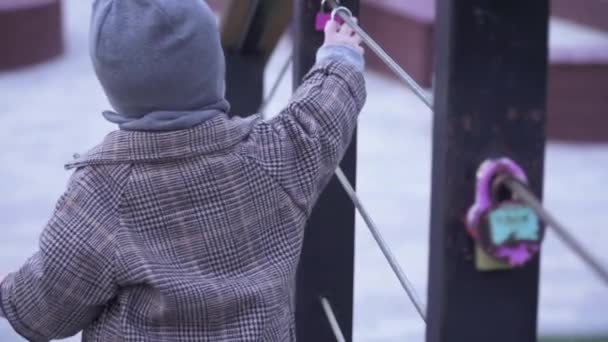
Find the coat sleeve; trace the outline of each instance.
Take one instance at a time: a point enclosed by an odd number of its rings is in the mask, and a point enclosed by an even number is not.
[[[318,197],[331,178],[349,146],[357,123],[357,119],[366,99],[365,81],[362,73],[355,67],[339,60],[327,59],[319,63],[309,72],[285,109],[272,120],[258,123],[252,135],[255,145],[254,150],[251,154],[257,163],[270,175],[275,178],[298,206],[307,213],[311,211]]]
[[[109,198],[104,198],[109,191],[102,191],[87,174],[79,169],[72,178],[67,190],[58,202],[54,213],[41,235],[38,251],[30,258],[20,270],[7,276],[0,286],[0,305],[5,316],[16,332],[31,341],[46,341],[68,337],[76,334],[86,327],[100,314],[105,304],[115,296],[116,290],[113,265],[114,253],[114,229],[116,217]]]

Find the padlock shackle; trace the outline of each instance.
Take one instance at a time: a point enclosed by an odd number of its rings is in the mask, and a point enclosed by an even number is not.
[[[502,173],[504,174],[499,174],[494,177],[491,182],[490,189],[490,198],[493,203],[497,203],[505,201],[510,199],[512,200],[517,199],[516,195],[506,184],[506,180],[511,180],[519,182],[519,180],[514,178],[510,175]],[[508,198],[503,199],[503,191],[509,194]]]
[[[343,6],[340,6],[336,8],[331,12],[331,20],[334,21],[336,20],[336,17],[339,12],[345,12],[349,17],[353,17],[352,11],[351,11],[347,8]]]
[[[329,0],[321,0],[320,11],[325,12],[330,12],[334,9],[330,8],[327,9],[329,10],[325,10],[325,9],[327,5]],[[332,0],[335,1],[338,6],[340,6],[340,0]]]
[[[507,158],[502,158],[495,160],[487,160],[482,163],[477,173],[476,196],[476,203],[483,208],[489,208],[492,203],[492,183],[497,177],[502,175],[512,177],[525,184],[527,184],[527,177],[523,169],[512,160]]]

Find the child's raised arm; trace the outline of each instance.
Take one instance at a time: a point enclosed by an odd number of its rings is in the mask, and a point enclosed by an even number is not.
[[[347,26],[330,21],[325,29],[326,41],[317,54],[317,63],[307,75],[285,110],[271,121],[258,124],[251,138],[256,142],[254,153],[247,153],[271,176],[276,179],[299,207],[308,214],[319,195],[331,178],[350,143],[357,123],[357,119],[366,99],[365,81],[362,73],[364,64],[360,38]]]

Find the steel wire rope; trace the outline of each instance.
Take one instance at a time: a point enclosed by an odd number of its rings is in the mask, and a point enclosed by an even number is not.
[[[409,280],[400,266],[396,258],[381,235],[380,231],[362,203],[359,199],[354,189],[341,169],[342,168],[338,168],[335,174],[367,225],[377,243],[403,288],[412,302],[423,321],[426,322],[426,317],[424,308],[421,301],[417,295],[414,287]]]
[[[514,179],[506,177],[500,180],[500,184],[504,185],[523,202],[534,210],[544,223],[546,223],[562,241],[567,246],[591,268],[599,277],[608,286],[608,270],[600,263],[598,259],[585,249],[579,241],[572,235],[568,229],[543,207],[539,199],[529,190],[527,186]]]
[[[336,316],[328,299],[324,297],[321,297],[321,304],[325,313],[331,328],[335,337],[338,342],[347,342],[337,320]]]
[[[263,114],[267,108],[270,102],[272,101],[276,94],[288,71],[290,67],[293,62],[293,50],[292,52],[286,61],[281,68],[277,77],[270,91],[264,100],[261,106],[259,111]]]

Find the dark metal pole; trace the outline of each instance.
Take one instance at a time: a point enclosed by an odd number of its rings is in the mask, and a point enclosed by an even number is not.
[[[257,113],[263,101],[264,81],[264,75],[266,63],[266,59],[264,55],[257,53],[243,54],[230,52],[226,52],[227,69],[226,72],[226,98],[231,104],[231,115],[241,116],[244,117]]]
[[[227,84],[226,97],[232,104],[231,114],[241,116],[247,116],[258,112],[263,102],[265,66],[279,40],[289,23],[291,17],[292,5],[289,1],[261,0],[246,0],[249,2],[239,1],[231,4],[230,11],[222,23],[223,43],[226,50],[226,59],[227,63],[226,80]]]
[[[238,20],[250,23],[242,28],[243,32],[237,32],[236,42],[226,52],[226,97],[231,104],[231,114],[239,116],[248,116],[257,112],[261,105],[263,100],[264,78],[266,59],[265,53],[257,50],[256,46],[260,39],[260,33],[262,24],[259,19],[260,15],[259,1],[251,4],[246,4],[250,7],[243,18],[238,18]],[[234,23],[229,22],[224,25],[231,25]]]
[[[355,207],[335,178],[329,185],[319,200],[307,227],[298,275],[297,284],[296,322],[298,341],[335,342],[335,337],[324,313],[320,297],[326,297],[334,308],[338,324],[342,328],[346,341],[352,341],[354,259]],[[300,84],[304,76],[314,64],[316,51],[322,44],[323,34],[315,31],[315,18],[320,8],[320,0],[296,0],[294,6],[294,88]],[[355,183],[356,169],[356,141],[354,141],[340,164],[351,183]],[[344,0],[340,2],[352,10],[356,16],[359,10],[359,0]]]
[[[536,342],[539,265],[539,259],[519,270],[482,273],[475,270],[472,243],[467,235],[463,224],[467,207],[472,204],[476,169],[485,158],[506,156],[515,160],[525,168],[529,176],[531,187],[537,196],[541,195],[545,141],[545,112],[547,61],[547,40],[549,0],[486,1],[482,0],[442,0],[438,2],[435,115],[434,130],[432,206],[429,273],[427,342],[465,341],[470,342]]]

